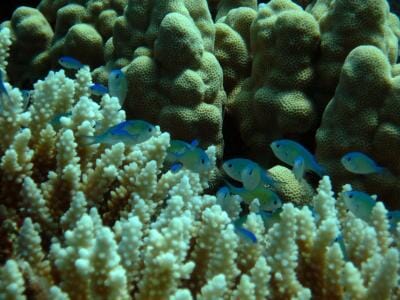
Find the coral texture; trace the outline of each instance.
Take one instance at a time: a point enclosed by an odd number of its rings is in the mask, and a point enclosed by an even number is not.
[[[121,15],[126,4],[126,0],[116,1],[107,0],[103,1],[51,1],[43,0],[36,9],[22,6],[15,10],[10,21],[5,22],[5,26],[10,28],[13,42],[10,53],[10,65],[8,69],[8,76],[19,86],[29,87],[38,79],[44,77],[50,68],[57,66],[57,60],[62,55],[71,55],[79,59],[84,63],[94,67],[104,64],[104,45],[111,36],[116,18]],[[26,73],[26,65],[31,69]]]
[[[168,131],[177,138],[187,140],[198,138],[203,146],[213,144],[217,146],[218,157],[222,157],[223,146],[222,129],[222,104],[226,97],[223,87],[222,70],[217,60],[213,54],[215,34],[215,29],[205,1],[166,1],[150,3],[130,0],[123,16],[117,19],[114,29],[115,34],[110,42],[105,66],[94,71],[94,77],[102,80],[110,67],[122,67],[126,72],[128,83],[128,94],[125,107],[128,117],[133,118],[139,117],[159,124],[162,129]]]
[[[319,38],[319,29],[318,24],[314,18],[289,0],[275,0],[259,9],[257,16],[251,24],[250,30],[252,62],[251,76],[242,81],[232,92],[229,96],[227,104],[227,110],[234,118],[239,127],[242,138],[247,146],[251,149],[249,154],[258,160],[264,159],[263,164],[267,163],[268,156],[264,154],[270,142],[283,135],[300,135],[309,131],[316,125],[317,115],[313,99],[308,96],[306,92],[311,86],[314,75],[312,60],[318,48]]]
[[[396,155],[400,150],[400,64],[395,64],[399,54],[400,23],[385,0],[273,0],[257,5],[253,0],[105,0],[42,0],[37,8],[19,7],[0,29],[0,299],[130,299],[149,300],[178,299],[231,300],[294,299],[400,299],[400,223],[396,224],[398,209],[400,162]],[[256,160],[273,179],[271,184],[257,185],[262,189],[274,188],[284,205],[270,214],[259,209],[264,199],[243,200],[240,196],[216,192],[225,177],[218,168],[222,159],[233,155]],[[300,178],[297,170],[277,165],[270,149],[270,142],[281,138],[296,140],[313,152],[328,174],[318,179],[309,173]],[[133,144],[115,141],[120,131],[114,126],[132,118],[154,123],[154,134],[142,143]],[[378,174],[356,175],[348,172],[339,161],[348,151],[363,151],[385,168]],[[122,108],[118,97],[91,94],[93,83],[106,83],[112,69],[122,69],[128,80],[127,98]],[[352,188],[376,195],[367,219],[358,217],[365,204],[349,209]],[[201,148],[210,160],[210,168],[200,173],[190,169],[191,157],[184,156]],[[57,61],[63,54],[78,59],[85,65],[77,69],[61,69]],[[104,137],[103,132],[111,134],[112,142],[87,143],[90,136]],[[186,140],[183,152],[172,153],[176,139]],[[184,165],[179,171],[170,160],[173,156]],[[239,177],[254,175],[253,168],[246,169]]]
[[[390,232],[386,208],[378,201],[368,224],[345,210],[341,193],[334,199],[331,183],[327,176],[320,181],[316,194],[308,199],[313,208],[313,213],[307,206],[297,208],[291,202],[284,205],[278,221],[271,227],[266,227],[260,215],[251,211],[243,225],[255,234],[257,241],[254,245],[237,235],[231,218],[217,202],[216,196],[204,194],[212,171],[198,174],[188,170],[172,173],[163,167],[170,140],[170,134],[160,132],[142,144],[129,146],[119,143],[112,145],[85,145],[80,137],[98,133],[126,118],[117,98],[104,95],[99,105],[85,94],[91,81],[89,68],[82,68],[73,79],[66,77],[64,71],[50,72],[45,79],[35,83],[32,101],[27,110],[23,110],[21,91],[6,84],[9,97],[1,117],[2,136],[0,174],[1,188],[1,248],[0,297],[6,299],[23,299],[30,297],[41,299],[199,299],[321,299],[331,298],[374,299],[377,294],[397,298],[397,275],[400,269],[398,248],[400,229]],[[213,145],[206,150],[214,165],[216,149]],[[282,180],[289,175],[280,170],[276,176]],[[344,191],[350,190],[351,186],[345,186]],[[58,122],[52,121],[61,114]]]
[[[357,188],[376,195],[390,207],[397,207],[400,190],[399,180],[400,168],[400,162],[397,156],[400,150],[400,121],[398,117],[398,112],[400,108],[400,76],[392,76],[392,68],[383,52],[374,46],[359,46],[350,53],[344,64],[339,82],[334,97],[330,102],[324,113],[321,125],[317,132],[317,154],[323,164],[328,168],[331,175],[335,180],[335,184],[341,185],[349,181]],[[349,151],[361,151],[367,153],[387,169],[381,173],[365,176],[353,174],[344,169],[340,164],[340,157]]]

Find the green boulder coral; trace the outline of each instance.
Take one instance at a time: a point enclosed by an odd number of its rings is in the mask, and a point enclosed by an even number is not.
[[[373,46],[359,46],[351,52],[346,59],[334,97],[329,103],[324,113],[321,126],[317,132],[317,156],[322,164],[327,167],[328,171],[338,186],[344,182],[351,182],[353,186],[372,194],[377,194],[379,199],[392,208],[399,208],[398,199],[400,192],[399,178],[400,172],[400,163],[398,157],[400,150],[400,121],[399,117],[400,105],[400,77],[392,75],[390,62],[381,50]],[[366,153],[388,170],[381,173],[366,175],[359,175],[348,173],[340,163],[340,158],[349,151],[360,151]]]

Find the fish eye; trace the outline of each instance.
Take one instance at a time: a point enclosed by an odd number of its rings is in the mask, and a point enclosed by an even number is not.
[[[353,194],[349,194],[349,198],[353,198]]]
[[[277,201],[278,200],[274,200],[273,204],[276,205],[278,204]]]
[[[388,218],[390,220],[394,217],[391,215],[389,215]]]
[[[203,164],[205,164],[205,161],[203,157],[201,160],[202,165]]]
[[[152,128],[148,128],[148,131],[151,132],[152,130]]]
[[[279,142],[277,145],[276,143],[276,147],[279,148],[280,146]]]
[[[351,157],[347,157],[347,161],[351,161]]]
[[[229,166],[227,167],[232,168],[232,164],[231,163],[227,165]]]

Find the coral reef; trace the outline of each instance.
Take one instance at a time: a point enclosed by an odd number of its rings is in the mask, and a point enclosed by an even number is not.
[[[257,16],[251,24],[250,31],[252,62],[251,76],[240,82],[229,96],[227,103],[227,111],[234,116],[235,121],[239,126],[241,135],[247,146],[251,149],[250,156],[266,164],[268,157],[265,152],[271,142],[281,136],[306,133],[316,126],[317,114],[313,101],[305,92],[310,89],[314,74],[311,64],[319,43],[319,31],[318,24],[312,16],[290,1],[281,0],[272,1],[264,7],[260,8]]]
[[[19,7],[0,27],[0,236],[0,299],[188,299],[400,299],[400,224],[397,219],[400,163],[396,155],[400,150],[400,103],[398,49],[400,23],[385,0],[272,0],[257,6],[256,1],[173,0],[163,1],[116,0],[98,1],[42,0],[37,8]],[[268,170],[276,192],[285,204],[270,214],[260,210],[260,198],[245,203],[238,194],[223,199],[215,192],[224,178],[219,169],[220,160],[233,155],[254,159]],[[297,176],[296,170],[277,165],[268,144],[277,139],[295,139],[313,152],[328,174],[316,181],[313,175]],[[88,136],[100,135],[128,119],[142,119],[155,125],[153,135],[142,143],[88,143]],[[184,165],[179,171],[171,167],[171,146],[176,139],[187,141],[184,152],[203,147],[211,167],[197,173]],[[114,68],[122,69],[128,80],[128,95],[123,107],[115,96],[90,94],[93,82],[106,84],[109,72]],[[348,173],[339,161],[348,151],[363,151],[385,168],[382,173],[363,175]],[[352,188],[376,195],[368,219],[360,218],[357,210],[348,210],[347,198]],[[57,62],[61,55],[69,55],[85,64],[78,69],[59,70]]]
[[[45,76],[50,68],[56,67],[58,58],[62,55],[69,55],[77,57],[84,63],[94,67],[104,64],[104,45],[113,33],[113,26],[118,16],[122,14],[127,1],[113,1],[109,0],[103,1],[44,1],[40,3],[36,9],[22,6],[15,10],[10,20],[3,24],[11,29],[13,43],[11,48],[10,65],[8,72],[10,79],[18,85],[26,88],[32,85],[36,80]],[[31,71],[26,72],[27,65]]]
[[[314,1],[304,9],[289,0],[272,0],[258,8],[257,17],[251,16],[247,8],[232,9],[221,22],[229,27],[217,24],[217,32],[224,40],[216,40],[216,52],[224,71],[224,84],[228,92],[227,113],[237,127],[247,150],[246,154],[267,166],[274,162],[273,154],[267,150],[269,143],[275,139],[283,136],[302,141],[314,146],[310,139],[315,133],[327,103],[334,95],[344,60],[351,50],[360,45],[372,45],[382,49],[391,65],[395,64],[398,52],[399,24],[398,18],[389,12],[388,5],[385,0],[359,1]],[[251,59],[251,71],[249,72],[248,61],[244,58]]]
[[[318,98],[319,106],[323,109],[332,96],[338,83],[341,70],[346,56],[356,47],[362,45],[372,45],[377,47],[383,51],[391,64],[396,63],[397,56],[399,23],[397,18],[389,12],[389,8],[388,4],[385,0],[331,1],[327,1],[321,0],[314,3],[306,8],[319,22],[321,37],[320,53],[317,59],[316,69],[318,78],[314,92]]]
[[[376,194],[390,207],[398,207],[398,197],[400,190],[398,179],[400,172],[400,162],[397,156],[400,150],[400,120],[397,115],[400,108],[400,76],[392,76],[392,68],[382,51],[373,46],[359,46],[350,53],[345,61],[335,95],[325,110],[320,127],[317,132],[317,154],[321,161],[328,169],[333,178],[337,178],[336,183],[340,185],[349,182],[359,189]],[[340,157],[350,151],[355,151],[356,149],[369,154],[388,168],[383,173],[366,176],[352,174],[346,171],[340,164]]]
[[[83,1],[79,4],[72,1],[42,1],[37,8],[19,7],[13,14],[11,20],[2,25],[10,29],[13,42],[10,51],[9,65],[7,70],[10,80],[20,87],[26,88],[45,75],[51,67],[57,66],[57,60],[62,55],[72,56],[93,68],[102,66],[93,71],[93,77],[104,84],[111,68],[125,68],[129,84],[125,110],[130,118],[139,116],[153,122],[160,124],[161,128],[174,134],[177,138],[188,139],[198,137],[203,145],[216,144],[218,157],[222,158],[223,146],[221,110],[226,96],[222,86],[222,71],[212,52],[214,47],[214,24],[208,11],[206,1],[170,1],[158,2],[154,4],[132,1]],[[31,70],[26,73],[26,66]]]
[[[214,24],[208,11],[206,1],[164,1],[145,4],[141,1],[129,1],[123,16],[117,19],[114,29],[115,33],[108,44],[106,59],[106,65],[95,70],[93,76],[101,81],[105,78],[109,68],[122,67],[126,72],[128,83],[128,94],[125,107],[128,117],[133,118],[139,117],[161,125],[162,129],[168,131],[177,138],[187,140],[198,138],[203,146],[213,144],[217,146],[218,158],[222,157],[223,148],[222,125],[222,105],[226,97],[223,87],[222,70],[217,60],[213,54],[215,33]]]

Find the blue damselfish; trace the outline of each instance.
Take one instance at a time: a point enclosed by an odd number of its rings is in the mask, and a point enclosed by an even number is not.
[[[141,120],[127,120],[116,125],[110,128],[103,133],[99,135],[93,136],[85,136],[81,137],[83,144],[94,144],[98,143],[105,144],[109,144],[113,145],[119,142],[122,142],[128,145],[133,145],[141,143],[147,140],[155,135],[156,131],[155,126],[145,121]]]

